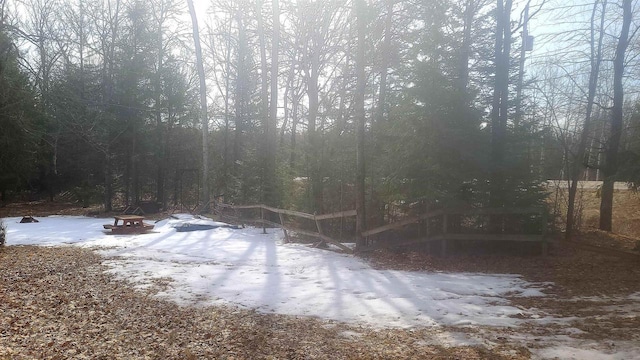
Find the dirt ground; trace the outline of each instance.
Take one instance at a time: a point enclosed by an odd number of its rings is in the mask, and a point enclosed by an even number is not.
[[[389,269],[519,274],[529,281],[550,283],[545,298],[508,298],[512,304],[523,309],[522,325],[516,328],[476,327],[467,326],[408,329],[376,329],[311,318],[264,314],[232,307],[181,307],[170,302],[158,300],[152,296],[168,284],[160,282],[148,292],[134,291],[131,285],[117,280],[105,272],[99,256],[89,250],[70,247],[33,247],[9,246],[0,251],[0,359],[46,358],[129,359],[157,358],[182,359],[502,359],[563,358],[563,354],[546,351],[567,343],[576,348],[585,345],[604,354],[618,354],[620,358],[633,358],[640,350],[640,257],[621,257],[611,253],[586,250],[572,243],[558,241],[551,247],[549,256],[455,255],[445,258],[409,251],[400,252],[378,251],[363,256],[375,267]],[[49,214],[90,214],[97,210],[79,208],[73,204],[30,203],[10,205],[0,209],[0,217],[26,215],[43,216]],[[637,237],[586,230],[575,240],[605,248],[619,249],[635,255]],[[555,321],[541,321],[526,318],[529,308]],[[448,346],[450,338],[471,338],[468,346]],[[634,220],[633,210],[634,202],[630,200],[624,216]]]
[[[523,346],[506,344],[493,347],[478,346],[446,347],[433,340],[447,331],[439,328],[377,330],[311,318],[259,314],[253,311],[229,307],[181,307],[170,302],[157,300],[151,295],[165,285],[159,282],[154,290],[146,292],[134,291],[129,284],[118,281],[104,272],[100,257],[89,250],[70,247],[32,247],[10,246],[0,252],[0,267],[4,270],[0,282],[0,359],[201,359],[495,359],[527,359],[530,352]]]

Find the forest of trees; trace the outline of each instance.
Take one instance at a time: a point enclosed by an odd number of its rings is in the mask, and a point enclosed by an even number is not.
[[[6,202],[27,197],[52,198],[67,191],[88,202],[102,202],[105,210],[150,200],[165,208],[224,195],[224,202],[239,204],[263,204],[320,213],[358,208],[363,217],[358,223],[380,224],[391,206],[429,207],[462,204],[497,207],[541,205],[547,196],[543,185],[548,179],[603,180],[600,228],[611,231],[613,181],[640,182],[640,52],[638,0],[540,1],[528,3],[509,0],[314,0],[196,0],[191,13],[185,0],[0,0],[0,201]],[[573,226],[576,186],[570,186],[568,234]]]

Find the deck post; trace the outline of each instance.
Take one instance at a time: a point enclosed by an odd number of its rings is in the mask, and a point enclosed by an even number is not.
[[[281,226],[285,236],[285,243],[289,243],[290,242],[288,233],[285,227],[283,214],[279,212],[278,214],[279,216]]]
[[[314,219],[316,224],[317,230],[320,235],[324,235],[323,229],[319,219],[318,220],[314,214]],[[323,242],[324,244],[324,240],[321,239],[320,243],[317,245],[322,245]]]

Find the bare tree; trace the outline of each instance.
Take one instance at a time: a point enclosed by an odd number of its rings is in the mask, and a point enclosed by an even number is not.
[[[280,36],[280,9],[278,0],[272,0],[272,32],[271,67],[270,72],[271,76],[270,83],[271,81],[269,112],[269,117],[267,137],[267,177],[268,181],[267,194],[267,202],[275,205],[277,201],[276,187],[277,147],[277,125],[278,121],[277,117],[278,101],[279,56]]]
[[[263,123],[264,136],[261,142],[263,147],[262,178],[262,201],[270,205],[275,205],[276,201],[276,155],[277,143],[276,130],[277,126],[278,68],[279,24],[279,5],[278,1],[272,1],[272,10],[273,32],[272,38],[270,80],[269,75],[267,57],[267,45],[264,22],[262,12],[263,1],[257,1],[256,6],[257,29],[259,41],[260,57],[261,98],[260,117]],[[271,93],[269,98],[269,90]]]
[[[381,53],[382,63],[380,74],[379,88],[378,105],[376,121],[380,122],[384,120],[386,112],[387,94],[387,80],[390,63],[390,59],[392,52],[391,46],[392,34],[392,30],[395,0],[386,0],[386,11],[384,24],[384,34]]]
[[[205,44],[207,53],[205,57],[212,59],[212,63],[204,63],[208,67],[207,72],[213,79],[213,83],[218,92],[217,97],[222,103],[216,105],[223,109],[221,153],[222,159],[217,178],[216,189],[221,194],[229,194],[229,187],[231,183],[234,158],[232,132],[234,123],[232,105],[233,107],[233,93],[234,69],[237,64],[233,61],[232,55],[236,49],[237,41],[237,34],[234,29],[235,15],[236,11],[234,7],[239,5],[221,1],[212,4],[211,16],[207,20],[207,40]]]
[[[366,223],[365,182],[366,173],[365,158],[365,124],[366,120],[365,105],[366,77],[365,66],[365,40],[367,26],[365,22],[366,6],[365,0],[354,0],[354,8],[357,24],[357,42],[356,67],[357,83],[355,97],[356,142],[356,210],[357,214],[356,221],[356,234],[357,238],[356,245],[359,249],[365,245],[362,233],[366,230]]]
[[[459,50],[460,54],[457,87],[462,93],[466,93],[469,83],[469,76],[470,68],[469,63],[472,58],[474,41],[474,28],[476,17],[479,11],[487,5],[487,1],[463,0],[462,5],[462,39]]]
[[[200,114],[202,137],[202,183],[200,203],[204,206],[201,210],[206,210],[209,204],[209,180],[208,175],[209,170],[208,165],[208,130],[207,100],[206,79],[204,69],[197,17],[193,3],[193,0],[187,0],[192,23],[194,44],[196,55],[196,64],[199,78],[200,94]]]
[[[324,190],[323,177],[324,151],[322,135],[325,128],[325,117],[320,117],[319,112],[322,88],[329,80],[320,76],[325,72],[329,73],[328,65],[340,49],[338,44],[343,40],[347,13],[340,2],[305,2],[305,6],[300,6],[296,26],[303,40],[299,42],[302,47],[300,65],[302,72],[308,100],[307,134],[308,140],[308,146],[306,152],[311,189],[311,208],[318,213],[322,213],[324,209]],[[321,83],[321,79],[326,81]]]
[[[245,26],[246,24],[243,12],[243,8],[240,6],[236,9],[235,18],[238,31],[236,64],[235,99],[234,97],[235,113],[234,165],[234,175],[239,178],[241,175],[241,166],[244,160],[245,132],[249,122],[249,114],[248,110],[250,99],[249,90],[249,62],[250,62],[247,36]],[[245,184],[240,180],[240,186],[241,198],[244,199],[247,191]]]
[[[496,15],[495,48],[494,46],[495,76],[491,109],[491,177],[490,181],[491,187],[491,194],[490,205],[493,207],[500,207],[504,206],[504,166],[508,112],[509,88],[509,78],[511,35],[510,20],[512,0],[497,0]]]
[[[590,70],[587,99],[586,102],[586,112],[578,146],[575,153],[575,156],[570,166],[570,184],[569,188],[565,238],[569,240],[572,236],[575,225],[575,213],[576,197],[579,177],[582,169],[587,162],[585,158],[587,141],[591,131],[591,122],[593,107],[597,89],[600,66],[602,62],[602,52],[603,40],[605,32],[604,30],[605,12],[607,4],[607,0],[603,0],[601,4],[598,0],[594,4],[591,17],[590,44]],[[595,24],[598,8],[600,6],[600,17],[599,26],[597,29]],[[596,32],[599,34],[596,41]]]
[[[179,5],[175,0],[157,0],[150,2],[155,29],[155,46],[156,55],[154,83],[154,115],[156,124],[157,149],[156,153],[157,161],[156,186],[156,201],[163,209],[166,207],[165,184],[165,177],[167,156],[167,146],[169,139],[165,139],[169,134],[166,130],[163,121],[163,111],[166,112],[163,96],[163,79],[167,54],[171,44],[176,38],[176,34],[170,34],[168,28],[171,22],[175,23],[177,16],[182,10]]]
[[[60,120],[51,114],[51,93],[50,89],[54,70],[63,53],[60,48],[58,23],[57,19],[59,15],[60,7],[58,1],[28,0],[25,3],[26,14],[21,34],[35,47],[36,59],[30,63],[25,62],[26,68],[30,70],[35,80],[40,97],[41,108],[46,120],[50,125],[43,139],[51,149],[50,161],[48,170],[49,176],[49,182],[58,175],[58,168],[59,142],[63,129],[63,125]],[[51,184],[49,184],[49,193],[52,201],[54,193]]]
[[[625,58],[630,39],[629,35],[630,31],[630,26],[633,19],[631,0],[623,0],[622,5],[623,14],[622,23],[622,27],[620,32],[613,62],[614,69],[613,82],[613,107],[611,113],[610,128],[609,137],[605,151],[605,157],[603,171],[604,179],[601,192],[600,216],[599,229],[606,231],[612,231],[612,225],[613,195],[615,178],[618,170],[618,155],[623,124],[623,103],[624,97],[623,78],[625,70]]]
[[[270,137],[269,90],[269,76],[268,72],[266,36],[264,28],[264,23],[262,11],[263,1],[261,0],[255,2],[255,14],[257,25],[257,33],[259,42],[260,64],[260,80],[261,84],[260,93],[260,98],[259,117],[262,125],[263,135],[259,145],[261,148],[262,158],[260,172],[261,187],[260,192],[261,202],[274,205],[270,199],[272,184],[274,180],[270,175],[270,158],[269,153],[270,143],[269,145]]]

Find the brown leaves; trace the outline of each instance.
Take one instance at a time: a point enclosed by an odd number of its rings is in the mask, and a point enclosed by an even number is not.
[[[466,272],[521,274],[526,280],[536,282],[552,282],[556,285],[550,289],[557,296],[572,296],[627,295],[640,291],[640,267],[637,260],[628,259],[582,250],[570,244],[559,241],[553,245],[549,256],[518,256],[510,254],[470,255],[454,255],[443,257],[417,252],[394,252],[387,250],[380,250],[370,253],[367,260],[375,267],[414,271],[418,270],[435,271]],[[599,241],[606,242],[606,238]]]
[[[267,315],[231,307],[210,307],[206,308],[180,307],[176,304],[155,299],[149,292],[135,291],[125,282],[117,281],[103,272],[100,257],[91,251],[72,247],[51,248],[9,246],[0,255],[0,268],[4,270],[0,280],[0,358],[83,359],[141,359],[145,358],[184,359],[408,359],[424,358],[445,359],[451,358],[470,359],[491,358],[496,359],[524,359],[528,356],[507,356],[503,350],[497,351],[482,347],[447,347],[430,344],[430,339],[444,330],[435,328],[407,330],[395,329],[377,330],[316,319],[277,315]],[[508,348],[520,354],[518,346]],[[155,285],[163,287],[168,285],[162,281]]]

